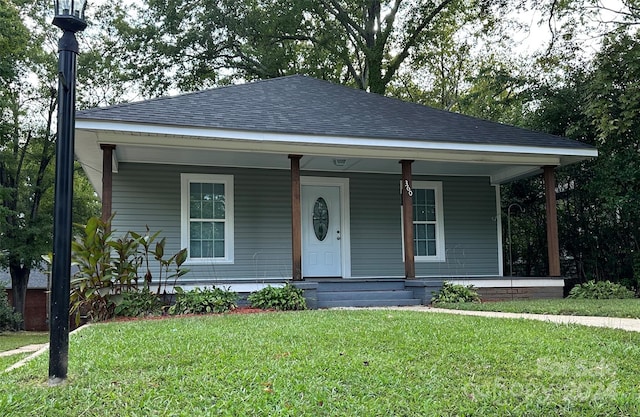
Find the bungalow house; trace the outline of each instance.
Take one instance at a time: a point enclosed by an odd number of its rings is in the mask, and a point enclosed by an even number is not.
[[[598,155],[594,148],[575,141],[422,106],[303,76],[291,76],[84,111],[77,113],[75,153],[103,202],[104,216],[116,211],[114,230],[163,230],[169,251],[187,247],[190,272],[181,282],[182,286],[228,285],[241,292],[290,281],[305,289],[311,306],[368,305],[429,303],[431,292],[445,280],[473,284],[490,296],[506,289],[519,296],[562,296],[555,205],[554,168]],[[543,172],[546,184],[550,278],[514,279],[503,276],[500,194],[500,184]]]

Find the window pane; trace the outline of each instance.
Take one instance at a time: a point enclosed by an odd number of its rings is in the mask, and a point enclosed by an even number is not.
[[[209,241],[203,241],[202,244],[202,257],[205,258],[209,258],[213,257],[213,241],[207,240]]]
[[[220,183],[215,183],[213,189],[213,193],[214,193],[216,197],[216,201],[219,201],[220,197],[224,202],[225,189],[225,185]]]
[[[436,256],[436,242],[434,241],[428,241],[427,244],[427,255],[430,256]]]
[[[198,240],[202,238],[201,226],[201,222],[190,222],[190,239],[194,240]]]
[[[222,222],[215,222],[214,224],[213,222],[214,231],[213,238],[217,240],[224,240],[225,238],[225,224]]]
[[[427,206],[426,209],[425,219],[428,221],[436,221],[436,213],[435,206]]]
[[[422,240],[414,240],[415,252],[414,256],[425,256],[426,254],[426,241]]]
[[[206,240],[211,240],[214,238],[213,229],[213,223],[209,222],[203,222],[202,224],[202,228],[201,239]]]
[[[211,218],[220,219],[225,219],[225,205],[224,201],[220,202],[216,201],[214,205],[214,210],[213,217]]]
[[[201,183],[202,189],[202,200],[205,201],[212,201],[214,197],[214,185],[211,183],[203,183],[202,185]]]
[[[190,247],[189,256],[192,258],[201,258],[201,245],[199,240],[196,240],[192,239],[191,241],[190,239]]]
[[[421,205],[425,205],[426,203],[426,196],[425,189],[414,189],[414,192],[416,196],[416,204]]]
[[[426,239],[425,224],[414,224],[414,252],[415,250],[414,256],[424,256],[426,253]]]
[[[202,218],[201,207],[201,202],[199,201],[190,201],[190,208],[189,217],[192,218]]]
[[[207,219],[212,219],[213,217],[213,201],[211,200],[203,200],[202,205],[202,217],[200,218]]]
[[[200,201],[201,199],[201,184],[199,183],[190,183],[190,200],[193,201]]]
[[[425,203],[428,205],[434,205],[435,207],[435,190],[433,189],[426,189],[420,191],[424,191],[425,195]]]
[[[221,258],[225,257],[225,248],[224,241],[218,240],[217,239],[214,243],[215,247],[215,257],[221,257]]]
[[[433,224],[427,224],[426,227],[426,234],[427,239],[431,240],[435,240],[436,237],[435,232],[435,225]]]

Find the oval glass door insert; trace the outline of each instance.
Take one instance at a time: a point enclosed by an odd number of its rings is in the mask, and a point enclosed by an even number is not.
[[[329,222],[329,218],[328,207],[326,202],[323,197],[319,197],[316,201],[314,205],[312,220],[313,218],[313,228],[315,235],[319,241],[323,241],[326,237],[328,232]]]

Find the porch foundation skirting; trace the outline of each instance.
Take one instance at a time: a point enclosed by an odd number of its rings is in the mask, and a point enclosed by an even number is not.
[[[433,297],[440,289],[444,281],[464,285],[473,285],[478,292],[483,302],[535,299],[556,299],[563,298],[564,286],[564,279],[556,277],[493,277],[465,278],[428,278],[406,279],[391,278],[333,279],[311,279],[291,283],[296,287],[302,289],[309,308],[387,306],[430,305]]]

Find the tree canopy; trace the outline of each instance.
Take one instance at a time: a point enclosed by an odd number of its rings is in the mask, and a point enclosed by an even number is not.
[[[0,268],[7,268],[10,272],[15,309],[23,315],[26,292],[31,270],[40,266],[42,254],[50,253],[53,218],[53,188],[55,156],[55,114],[57,109],[56,68],[55,54],[42,48],[48,41],[48,32],[40,30],[44,23],[39,4],[35,4],[21,9],[26,15],[20,15],[15,3],[5,0],[0,0],[0,67],[2,81],[0,88]],[[74,201],[74,220],[82,222],[95,211],[95,199],[93,191],[84,186],[88,180],[77,174],[76,179],[79,189]],[[22,23],[28,15],[34,25],[28,28]]]
[[[451,36],[464,28],[468,33],[488,33],[505,19],[497,14],[520,6],[508,2],[485,0],[286,0],[257,1],[253,0],[207,0],[195,3],[185,0],[146,0],[132,10],[121,8],[113,24],[122,40],[129,73],[142,80],[144,89],[149,94],[163,93],[172,88],[184,91],[230,82],[235,79],[269,78],[297,73],[301,73],[383,94],[402,68],[437,47],[437,39]]]

